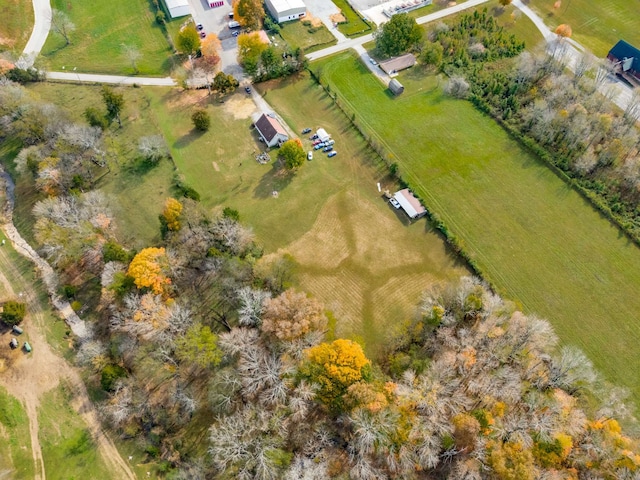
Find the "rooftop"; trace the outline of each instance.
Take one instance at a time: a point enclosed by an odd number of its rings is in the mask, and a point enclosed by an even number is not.
[[[619,60],[623,60],[625,58],[634,58],[632,64],[628,66],[633,70],[640,71],[640,50],[623,40],[619,40],[613,48],[609,51],[609,55],[613,56]],[[624,70],[628,70],[630,68],[624,68]]]
[[[298,8],[306,9],[305,3],[301,0],[270,0],[270,2],[277,11],[281,12],[286,11],[292,9],[300,9]]]
[[[414,195],[408,189],[404,189],[395,193],[394,197],[398,202],[410,218],[416,218],[421,216],[426,213],[426,209]]]
[[[380,63],[379,66],[385,73],[390,74],[395,73],[404,69],[411,67],[416,64],[416,57],[412,54],[406,54]]]
[[[255,126],[268,141],[274,138],[277,134],[281,134],[288,137],[287,133],[283,126],[279,123],[277,119],[267,114],[263,114],[255,123]]]

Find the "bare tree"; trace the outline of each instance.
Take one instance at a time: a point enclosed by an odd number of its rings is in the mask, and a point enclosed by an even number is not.
[[[466,98],[469,88],[469,84],[463,77],[459,76],[452,76],[447,83],[444,88],[444,92],[448,95],[452,96],[456,98]]]
[[[128,61],[130,62],[135,74],[139,73],[137,62],[142,58],[142,54],[139,49],[132,45],[123,44],[122,46],[124,54]]]
[[[51,26],[53,31],[60,35],[66,41],[66,45],[69,45],[71,43],[70,36],[76,29],[75,25],[70,19],[66,13],[62,11],[57,9],[52,9]]]
[[[163,136],[161,135],[142,136],[139,140],[138,149],[141,155],[147,160],[152,163],[156,163],[169,155],[169,151]]]

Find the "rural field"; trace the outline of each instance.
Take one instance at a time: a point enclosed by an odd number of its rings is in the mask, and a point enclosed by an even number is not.
[[[345,53],[313,65],[350,112],[357,111],[361,123],[388,152],[389,157],[398,162],[402,176],[462,241],[466,250],[503,294],[521,304],[527,313],[535,313],[550,320],[563,341],[581,347],[609,381],[630,389],[634,396],[640,393],[640,385],[637,374],[640,364],[637,347],[640,337],[637,312],[640,304],[637,288],[640,283],[640,250],[587,202],[514,141],[491,119],[477,112],[469,102],[447,98],[441,93],[442,79],[431,76],[424,76],[417,67],[400,77],[406,89],[402,97],[393,98],[353,55]]]
[[[553,29],[560,24],[567,23],[573,28],[573,38],[599,57],[605,57],[610,49],[618,40],[622,39],[640,48],[640,31],[638,27],[638,16],[639,6],[637,2],[626,0],[601,0],[596,2],[569,0],[562,0],[558,3],[554,0],[533,0],[528,5],[542,17],[549,28]],[[557,8],[553,8],[556,3],[561,5]]]
[[[33,26],[34,18],[33,7],[31,2],[18,0],[0,0],[0,17],[2,20],[0,23],[0,52],[15,52],[17,57],[21,53],[29,38]]]
[[[378,163],[361,138],[356,135],[342,114],[334,108],[322,90],[309,82],[306,76],[300,81],[272,82],[260,85],[260,91],[293,129],[325,127],[334,137],[339,155],[330,160],[318,150],[311,162],[306,162],[294,178],[283,177],[270,165],[259,165],[252,156],[261,147],[250,128],[255,105],[244,93],[233,95],[222,104],[208,100],[205,92],[181,94],[174,90],[148,92],[177,166],[188,182],[202,194],[202,204],[214,209],[229,206],[239,210],[242,221],[252,226],[268,257],[277,253],[291,253],[297,262],[297,278],[299,287],[320,299],[338,317],[336,334],[362,339],[370,354],[375,354],[398,325],[412,315],[424,289],[434,282],[451,280],[467,272],[450,254],[440,237],[433,233],[423,220],[408,226],[382,198],[376,187],[379,181],[392,190],[395,186],[385,176],[387,171]],[[215,128],[203,135],[193,133],[189,117],[195,103],[206,104]]]
[[[337,40],[322,23],[320,19],[307,17],[304,21],[287,22],[280,25],[280,36],[292,49],[299,48],[303,49],[307,53],[312,52],[335,44]]]
[[[134,74],[134,68],[125,53],[125,46],[134,48],[142,55],[136,64],[140,75],[167,75],[174,67],[173,53],[160,27],[156,22],[150,1],[144,0],[117,0],[112,2],[98,3],[75,0],[53,0],[52,7],[65,12],[76,26],[76,30],[70,35],[72,44],[68,45],[61,36],[51,31],[43,48],[42,54],[49,70],[59,71],[63,68],[83,72],[111,74]]]

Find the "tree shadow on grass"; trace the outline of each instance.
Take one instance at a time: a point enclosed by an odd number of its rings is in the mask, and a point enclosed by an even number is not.
[[[128,174],[142,176],[146,174],[157,166],[158,162],[154,162],[144,157],[136,157],[133,161],[124,167],[123,170]]]
[[[172,148],[179,149],[184,148],[188,146],[194,141],[203,136],[205,132],[198,131],[194,129],[189,132],[181,137],[173,143]]]
[[[284,169],[277,161],[273,163],[272,167],[262,178],[254,190],[254,197],[264,199],[275,196],[283,190],[289,185],[295,176],[295,173]]]

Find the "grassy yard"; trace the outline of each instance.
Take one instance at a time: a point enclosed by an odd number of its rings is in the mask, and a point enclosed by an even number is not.
[[[292,21],[280,25],[281,29],[280,34],[284,41],[293,48],[302,48],[307,53],[333,45],[338,41],[335,38],[324,25],[313,27],[310,25],[306,25],[301,21]]]
[[[45,394],[41,401],[38,420],[40,428],[39,434],[43,457],[46,467],[46,473],[47,479],[56,480],[66,480],[72,478],[81,478],[89,480],[101,480],[109,478],[112,473],[105,465],[96,448],[90,433],[86,428],[85,423],[73,409],[70,404],[72,396],[68,386],[62,384],[55,389]]]
[[[71,35],[71,44],[66,47],[63,37],[51,31],[42,52],[50,70],[74,70],[82,72],[113,74],[134,74],[134,68],[124,52],[125,45],[136,48],[142,56],[137,63],[140,75],[167,75],[174,66],[173,54],[160,27],[155,21],[154,13],[148,0],[117,0],[110,2],[98,3],[75,0],[54,0],[51,6],[67,13],[77,28]]]
[[[8,394],[4,388],[0,386],[0,474],[14,480],[29,480],[34,478],[34,463],[32,459],[30,435],[29,434],[28,418],[24,409],[18,400]]]
[[[408,226],[382,198],[376,187],[376,181],[391,189],[395,187],[360,137],[355,135],[346,118],[334,108],[322,89],[310,83],[306,74],[300,81],[274,82],[256,86],[265,98],[295,131],[322,126],[333,135],[339,155],[330,160],[320,152],[315,152],[313,161],[307,162],[293,178],[284,177],[271,165],[259,165],[252,154],[261,147],[250,127],[255,105],[244,93],[233,95],[222,104],[208,99],[205,92],[149,91],[159,121],[180,171],[202,195],[202,203],[212,209],[229,206],[239,210],[242,221],[253,227],[259,242],[265,246],[267,256],[280,252],[290,252],[298,262],[298,281],[301,288],[319,298],[338,317],[337,334],[363,339],[369,354],[375,354],[386,339],[403,320],[411,316],[422,291],[432,283],[452,279],[467,272],[450,254],[439,237],[430,230],[423,220]],[[196,104],[207,106],[215,128],[204,134],[194,134],[189,117]],[[304,139],[305,148],[310,148],[310,142]]]
[[[564,342],[579,345],[608,380],[630,389],[635,398],[640,392],[639,319],[640,251],[581,197],[509,137],[494,121],[475,110],[469,102],[447,98],[442,95],[440,81],[433,77],[424,77],[417,68],[399,77],[406,89],[401,97],[394,99],[353,55],[346,53],[315,65],[349,109],[353,110],[399,165],[401,173],[414,189],[464,243],[466,250],[504,295],[519,302],[525,310],[549,319]]]
[[[347,0],[334,0],[333,3],[341,10],[342,14],[346,19],[347,23],[337,25],[338,30],[345,35],[355,37],[371,33],[372,27],[361,18],[351,7]]]
[[[595,2],[588,2],[572,0],[562,0],[559,9],[554,9],[554,0],[535,0],[529,4],[544,20],[547,25],[553,30],[557,25],[565,23],[571,25],[573,32],[573,38],[598,56],[604,57],[618,40],[623,39],[637,47],[640,45],[640,31],[638,27],[638,18],[639,6],[637,2],[626,0],[603,0]]]
[[[20,0],[0,0],[0,31],[0,52],[10,51],[14,52],[18,55],[21,53],[29,38],[33,27],[34,19],[33,7],[31,2]]]

